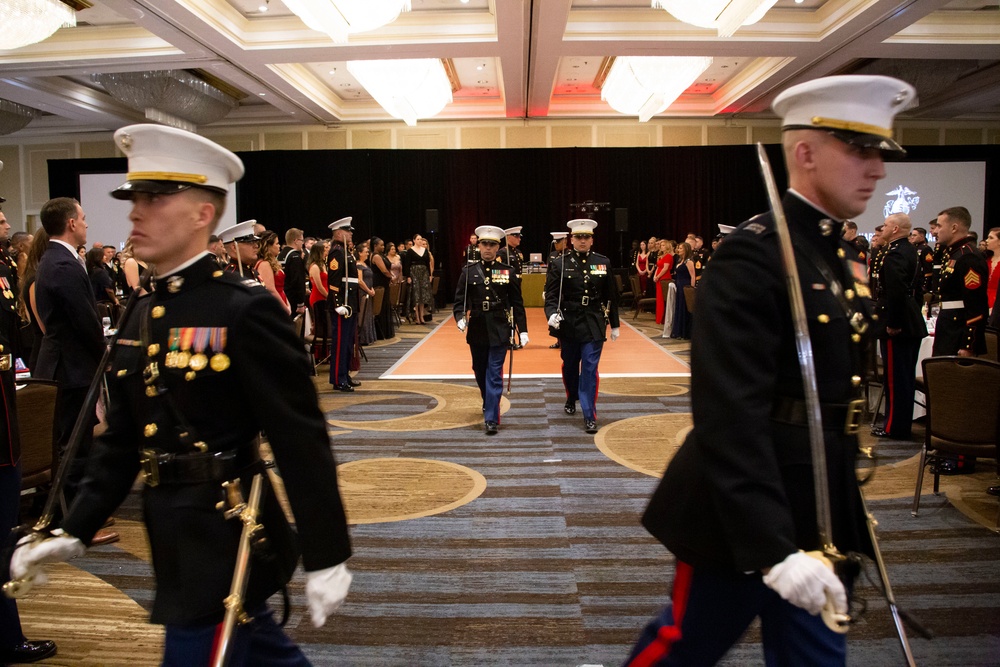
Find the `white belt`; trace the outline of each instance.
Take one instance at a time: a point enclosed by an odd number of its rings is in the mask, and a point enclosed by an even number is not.
[[[348,277],[345,282],[358,284],[359,281],[358,278],[356,278]]]
[[[964,301],[946,301],[941,303],[941,310],[955,309],[959,309],[964,308]]]

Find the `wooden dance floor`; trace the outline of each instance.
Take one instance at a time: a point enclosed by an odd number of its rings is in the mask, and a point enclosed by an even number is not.
[[[380,379],[473,379],[470,357],[464,334],[457,329],[454,319],[449,317],[380,377]],[[612,343],[609,338],[604,347],[600,365],[600,376],[605,377],[689,377],[689,366],[627,323],[623,317],[620,338]],[[525,348],[514,352],[514,377],[560,377],[561,361],[559,350],[548,348],[556,340],[549,336],[544,311],[540,308],[527,308],[529,343]]]

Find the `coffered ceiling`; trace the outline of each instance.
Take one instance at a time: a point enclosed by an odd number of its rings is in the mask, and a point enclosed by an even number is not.
[[[970,0],[779,0],[759,23],[741,28],[729,39],[679,21],[644,0],[412,0],[412,9],[391,24],[372,32],[352,35],[347,44],[335,44],[327,35],[309,29],[278,0],[93,0],[93,7],[78,12],[78,27],[62,29],[44,42],[0,54],[0,98],[37,108],[44,114],[10,137],[107,130],[144,120],[144,114],[115,101],[91,76],[96,73],[184,69],[221,84],[240,98],[240,105],[212,127],[306,124],[338,125],[392,120],[347,71],[346,60],[440,57],[452,72],[454,99],[436,120],[622,117],[601,100],[599,87],[611,58],[624,55],[713,56],[714,65],[659,117],[769,117],[768,104],[779,91],[792,84],[824,75],[855,72],[892,74],[916,85],[922,104],[904,117],[926,120],[1000,121],[1000,9],[997,2]]]

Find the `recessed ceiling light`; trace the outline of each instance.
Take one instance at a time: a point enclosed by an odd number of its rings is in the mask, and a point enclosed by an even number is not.
[[[263,97],[264,96],[267,94],[263,92],[259,92],[261,93],[258,93],[258,95]]]
[[[461,0],[459,1],[463,4],[468,4],[469,2],[469,0]]]
[[[264,0],[264,1],[258,8],[258,12],[259,12],[263,13],[268,11],[269,9],[269,0]]]
[[[482,64],[478,65],[477,64],[476,68],[478,71],[482,71],[483,70],[485,66]]]
[[[805,1],[803,0],[795,0],[795,3],[797,4],[801,4]]]

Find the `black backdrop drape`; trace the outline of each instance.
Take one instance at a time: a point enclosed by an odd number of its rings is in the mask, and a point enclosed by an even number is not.
[[[247,169],[237,191],[237,218],[255,218],[281,235],[290,227],[302,228],[309,235],[325,238],[329,221],[353,215],[356,242],[373,235],[397,242],[418,232],[429,238],[445,286],[454,285],[468,238],[477,225],[524,226],[521,251],[548,253],[551,231],[565,230],[565,222],[575,216],[569,205],[588,200],[610,203],[610,210],[598,212],[595,248],[620,266],[633,238],[663,237],[681,240],[690,231],[709,239],[717,233],[717,224],[734,225],[768,208],[753,145],[708,147],[520,149],[271,151],[239,153]],[[993,146],[910,147],[908,159],[916,161],[986,161],[986,221],[991,221],[1000,209],[1000,147]],[[79,196],[79,173],[126,171],[126,159],[49,160],[50,196]],[[778,145],[767,146],[780,190],[787,183]],[[615,232],[614,208],[628,208],[628,232]],[[428,235],[425,213],[429,208],[439,211],[439,231]]]

